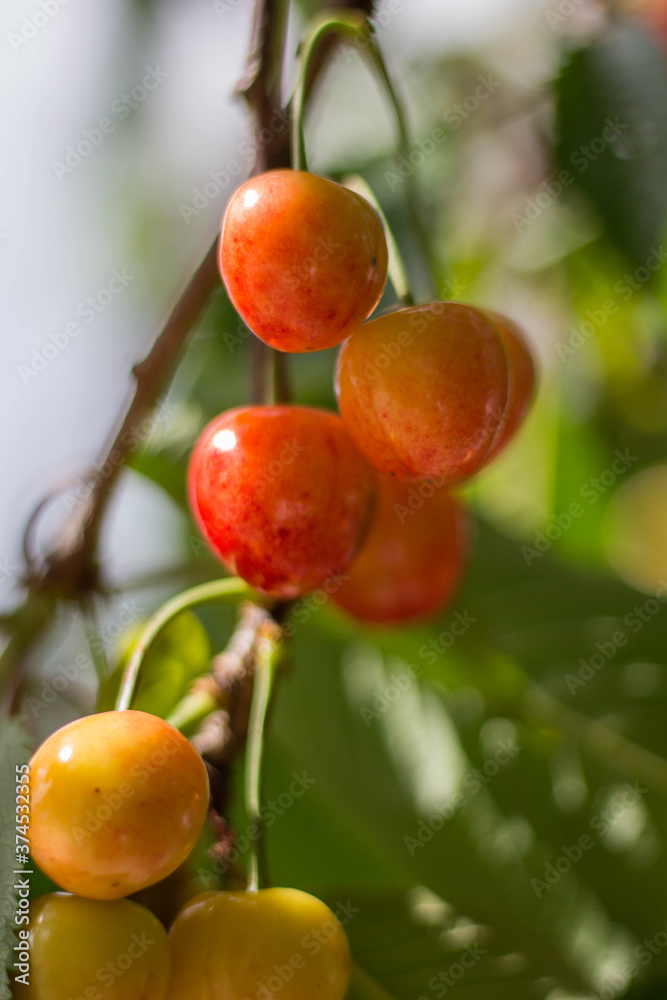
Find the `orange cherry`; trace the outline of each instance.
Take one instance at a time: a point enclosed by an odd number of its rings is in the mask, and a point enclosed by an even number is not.
[[[195,846],[209,809],[209,779],[203,761],[190,742],[169,723],[148,713],[130,710],[106,712],[83,717],[57,730],[37,749],[30,763],[31,814],[29,839],[32,856],[45,873],[64,889],[92,899],[117,899],[159,881],[177,868]]]
[[[485,461],[490,461],[512,440],[525,418],[534,397],[536,380],[534,363],[524,335],[519,327],[510,319],[497,313],[485,310],[486,314],[497,327],[507,354],[510,375],[508,399],[504,419]]]
[[[429,304],[399,309],[359,326],[341,346],[338,362],[336,384],[340,413],[352,438],[371,464],[383,474],[416,479],[435,478],[444,483],[453,483],[473,475],[484,463],[505,415],[509,390],[509,370],[507,356],[499,331],[491,319],[478,309],[455,302],[435,302]]]
[[[333,596],[333,600],[356,619],[371,623],[391,625],[422,619],[435,613],[448,601],[459,582],[465,559],[466,537],[464,509],[446,488],[427,481],[416,483],[378,476],[378,506],[367,539],[346,573],[347,579]]]
[[[383,226],[373,207],[363,197],[332,181],[304,171],[278,170],[264,173],[247,181],[233,194],[224,216],[219,246],[219,269],[230,298],[243,320],[259,338],[276,349],[287,352],[308,352],[336,346],[373,311],[381,296],[387,277],[388,252]]]

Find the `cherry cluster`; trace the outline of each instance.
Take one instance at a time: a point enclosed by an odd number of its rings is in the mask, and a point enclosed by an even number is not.
[[[65,892],[46,893],[30,904],[29,927],[19,945],[30,953],[29,974],[14,982],[15,1000],[200,1000],[214,996],[266,998],[281,989],[286,1000],[299,1000],[316,994],[324,1000],[342,1000],[348,985],[350,965],[349,945],[341,922],[325,903],[310,894],[292,888],[273,888],[256,891],[199,891],[201,886],[184,886],[183,903],[168,934],[151,909],[124,897],[150,886],[173,873],[196,848],[209,808],[209,780],[203,760],[190,742],[169,723],[149,713],[125,709],[86,716],[57,730],[35,752],[29,766],[30,821],[28,838],[32,858]]]
[[[454,591],[465,560],[464,512],[450,488],[479,471],[510,442],[527,412],[534,390],[533,361],[520,330],[506,317],[456,302],[439,302],[393,309],[365,323],[381,298],[388,272],[387,244],[380,216],[363,197],[330,180],[302,171],[276,169],[249,180],[234,193],[224,217],[219,248],[219,269],[232,303],[246,324],[260,339],[281,352],[308,352],[340,345],[335,383],[340,415],[294,405],[245,407],[222,413],[205,428],[193,452],[189,472],[191,509],[212,549],[231,570],[259,590],[282,599],[299,597],[332,580],[344,579],[331,596],[341,607],[362,621],[390,624],[421,618],[438,610]],[[420,495],[429,497],[416,511],[410,499],[421,482]]]
[[[485,466],[514,437],[533,394],[534,366],[520,331],[506,318],[452,301],[393,309],[366,323],[381,297],[388,273],[388,250],[382,222],[370,203],[341,185],[303,171],[267,172],[241,186],[228,205],[220,240],[220,271],[234,306],[255,334],[278,351],[303,352],[339,346],[336,386],[340,414],[294,405],[248,406],[220,414],[203,432],[190,459],[189,488],[192,509],[212,549],[231,570],[257,589],[288,601],[335,580],[343,584],[326,588],[341,607],[363,621],[384,624],[408,621],[436,612],[454,591],[465,559],[464,511],[450,489]],[[175,872],[195,851],[209,809],[209,775],[195,747],[167,721],[144,711],[120,710],[83,717],[52,734],[35,753],[29,767],[30,819],[28,841],[33,860],[64,892],[48,893],[34,902],[26,946],[35,958],[31,981],[14,984],[19,997],[133,1000],[201,1000],[205,997],[260,998],[343,1000],[350,976],[350,949],[341,921],[320,899],[290,888],[201,893],[185,901],[168,934],[151,911],[124,897],[151,886]]]

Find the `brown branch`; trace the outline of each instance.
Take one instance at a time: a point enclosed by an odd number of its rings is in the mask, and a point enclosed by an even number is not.
[[[73,596],[100,587],[97,553],[100,529],[120,472],[138,439],[137,430],[153,409],[173,374],[189,335],[219,282],[216,239],[179,299],[147,356],[133,368],[136,386],[118,430],[107,447],[94,479],[91,494],[66,527],[58,545],[48,557],[41,583],[59,594]],[[237,89],[244,97],[252,113],[255,135],[264,137],[268,128],[272,138],[267,142],[258,142],[254,174],[273,167],[289,165],[288,130],[271,129],[269,124],[281,106],[280,93],[286,12],[285,0],[257,0],[247,67]]]
[[[89,591],[102,589],[97,554],[101,526],[121,470],[139,439],[138,429],[153,409],[173,374],[189,336],[219,282],[215,241],[192,277],[146,357],[132,368],[136,385],[116,433],[106,448],[94,476],[90,496],[74,513],[55,549],[46,557],[44,572],[32,576],[31,582],[64,597],[77,597]],[[236,90],[246,101],[253,119],[253,129],[258,141],[253,173],[289,166],[289,130],[275,127],[276,114],[283,123],[290,112],[281,102],[282,65],[287,13],[286,0],[256,0],[248,63]],[[256,341],[252,397],[256,402],[265,398],[270,349]],[[373,0],[330,1],[325,7],[355,7],[370,15]],[[277,396],[284,399],[288,391],[284,364],[278,363]],[[320,72],[336,40],[328,39],[318,59],[316,71]]]
[[[220,770],[233,758],[244,743],[247,732],[250,700],[257,642],[262,629],[269,620],[269,613],[260,606],[248,604],[241,607],[237,626],[225,650],[214,659],[207,679],[214,687],[220,709],[207,717],[192,738],[193,745],[213,764]]]
[[[106,450],[94,478],[91,493],[66,526],[58,546],[47,558],[42,584],[60,594],[72,596],[100,587],[97,554],[100,529],[120,472],[135,445],[141,424],[152,411],[176,367],[189,334],[219,281],[216,259],[217,239],[193,276],[146,357],[132,368],[136,386],[119,428]]]
[[[73,512],[57,544],[38,567],[32,547],[26,543],[28,597],[12,616],[14,629],[0,660],[0,682],[24,656],[35,640],[44,633],[51,621],[59,599],[77,600],[89,592],[105,592],[98,561],[98,544],[101,527],[120,473],[140,437],[137,430],[154,407],[172,377],[191,332],[219,282],[216,264],[217,237],[183,292],[146,357],[134,366],[135,387],[118,421],[118,426],[89,481],[93,484],[89,497]],[[289,129],[270,125],[279,110],[283,121],[289,119],[289,107],[282,107],[281,86],[287,0],[256,0],[252,35],[246,69],[236,91],[244,98],[252,114],[257,152],[253,173],[289,165]],[[271,350],[256,340],[251,397],[256,401],[265,400]],[[284,359],[273,367],[276,398],[283,402],[289,392]],[[370,15],[373,0],[331,0],[322,6],[356,8]],[[332,40],[324,47],[316,68],[319,74],[336,41]],[[36,518],[31,518],[30,531],[32,535]],[[32,605],[37,604],[40,614],[33,613]]]

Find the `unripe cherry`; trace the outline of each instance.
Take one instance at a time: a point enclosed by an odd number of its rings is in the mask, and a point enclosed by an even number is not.
[[[195,847],[207,815],[209,803],[209,779],[203,761],[191,743],[168,722],[145,712],[131,710],[105,712],[83,717],[57,730],[37,749],[30,763],[30,852],[41,869],[62,888],[93,899],[118,899],[156,882],[173,872]]]
[[[145,907],[126,899],[107,901],[93,900],[63,893],[51,893],[39,897],[31,903],[29,933],[29,985],[14,984],[14,1000],[62,1000],[85,997],[94,1000],[164,1000],[169,979],[170,955],[167,933],[156,917]]]
[[[205,998],[227,998],[231,999],[279,997],[283,1000],[344,1000],[350,976],[350,953],[345,931],[336,916],[324,902],[305,892],[289,888],[271,888],[253,892],[208,892],[190,901],[176,918],[169,936],[172,958],[172,972],[167,1000],[201,1000]]]

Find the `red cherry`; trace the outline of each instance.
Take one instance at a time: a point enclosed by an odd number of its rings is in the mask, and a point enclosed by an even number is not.
[[[513,321],[497,313],[485,310],[486,314],[496,326],[506,351],[509,367],[509,394],[503,423],[485,459],[485,464],[497,455],[512,439],[523,422],[532,402],[535,390],[535,370],[532,357],[523,333]]]
[[[446,488],[427,482],[417,484],[378,476],[378,505],[371,529],[360,551],[346,572],[347,579],[333,597],[334,601],[356,618],[366,622],[381,624],[399,624],[427,617],[439,610],[451,596],[460,579],[465,557],[465,515],[462,507]]]
[[[496,326],[479,309],[453,302],[439,302],[396,310],[360,326],[342,345],[338,360],[336,384],[340,412],[347,429],[368,461],[381,472],[405,478],[436,478],[450,484],[474,474],[484,462],[504,416],[508,397],[509,372],[506,353]]]
[[[219,269],[232,303],[247,325],[259,338],[278,350],[289,352],[313,351],[336,346],[373,311],[379,300],[387,278],[387,247],[382,223],[372,206],[357,194],[332,181],[307,172],[277,169],[258,176],[244,183],[231,198],[224,216],[219,248]]]
[[[656,41],[663,49],[667,49],[667,9],[663,0],[640,0],[640,4],[636,5],[639,9],[636,12],[644,23],[646,28],[652,35]]]
[[[254,587],[281,598],[292,598],[313,590],[344,569],[355,555],[369,521],[375,494],[374,474],[353,444],[338,415],[298,406],[243,407],[221,414],[205,428],[192,455],[189,471],[190,502],[202,531],[216,554],[234,571]]]

